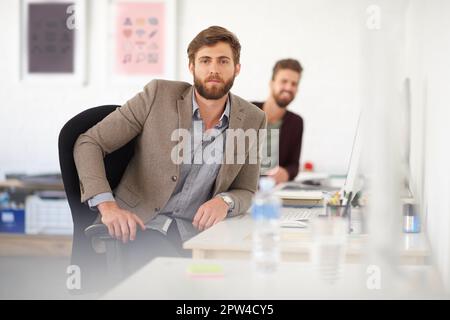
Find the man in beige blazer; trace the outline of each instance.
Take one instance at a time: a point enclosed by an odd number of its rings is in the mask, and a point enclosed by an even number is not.
[[[157,255],[183,255],[182,242],[200,231],[210,227],[228,217],[242,214],[248,210],[253,195],[256,190],[259,173],[259,157],[256,162],[250,160],[251,146],[244,143],[244,148],[231,144],[236,139],[227,137],[230,131],[264,130],[266,123],[264,112],[241,98],[229,92],[240,69],[240,44],[234,34],[221,27],[214,26],[201,31],[188,46],[189,67],[194,79],[194,86],[184,82],[153,80],[138,94],[79,137],[74,146],[74,157],[80,181],[81,201],[99,210],[102,222],[107,226],[111,236],[120,239],[130,247],[140,241],[138,257],[144,251],[148,255],[147,260]],[[119,148],[137,136],[134,154],[116,190],[111,190],[105,175],[103,157]],[[208,153],[214,161],[205,161],[205,147],[219,152]],[[182,135],[185,142],[192,142],[191,147],[180,150]],[[237,156],[234,162],[225,161],[225,153]],[[137,225],[144,231],[136,234]],[[194,138],[183,136],[187,132]],[[245,161],[237,161],[241,155]],[[181,152],[183,161],[180,163]]]

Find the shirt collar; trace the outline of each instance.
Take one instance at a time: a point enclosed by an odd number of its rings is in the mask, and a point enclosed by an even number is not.
[[[219,127],[223,124],[224,120],[228,121],[230,113],[231,105],[230,95],[228,94],[227,100],[224,112],[222,114],[219,120]],[[196,120],[201,120],[201,118],[199,110],[199,106],[196,99],[195,95],[195,91],[194,91],[192,96],[193,108],[193,118]]]

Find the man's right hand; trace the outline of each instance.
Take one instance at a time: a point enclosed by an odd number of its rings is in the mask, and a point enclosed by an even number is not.
[[[139,225],[143,231],[145,230],[145,226],[143,222],[137,215],[126,210],[120,208],[115,201],[107,201],[100,203],[97,207],[102,215],[101,221],[107,226],[110,236],[126,243],[130,240],[132,241],[135,240],[136,234],[137,225]]]

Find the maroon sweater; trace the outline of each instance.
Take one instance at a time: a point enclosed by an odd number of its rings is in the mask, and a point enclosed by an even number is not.
[[[285,168],[289,174],[289,180],[293,180],[297,175],[299,171],[299,163],[301,150],[303,130],[303,120],[300,116],[287,110],[282,120],[282,124],[280,129],[279,154],[279,166]],[[263,102],[251,102],[262,110]]]

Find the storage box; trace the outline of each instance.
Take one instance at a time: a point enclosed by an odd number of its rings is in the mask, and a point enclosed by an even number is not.
[[[25,223],[25,232],[28,234],[52,234],[69,235],[73,233],[73,223],[70,208],[67,199],[42,199],[35,195],[27,196],[25,210],[26,214]]]
[[[15,233],[25,233],[25,210],[23,209],[3,208],[5,209],[0,209],[0,232]]]

